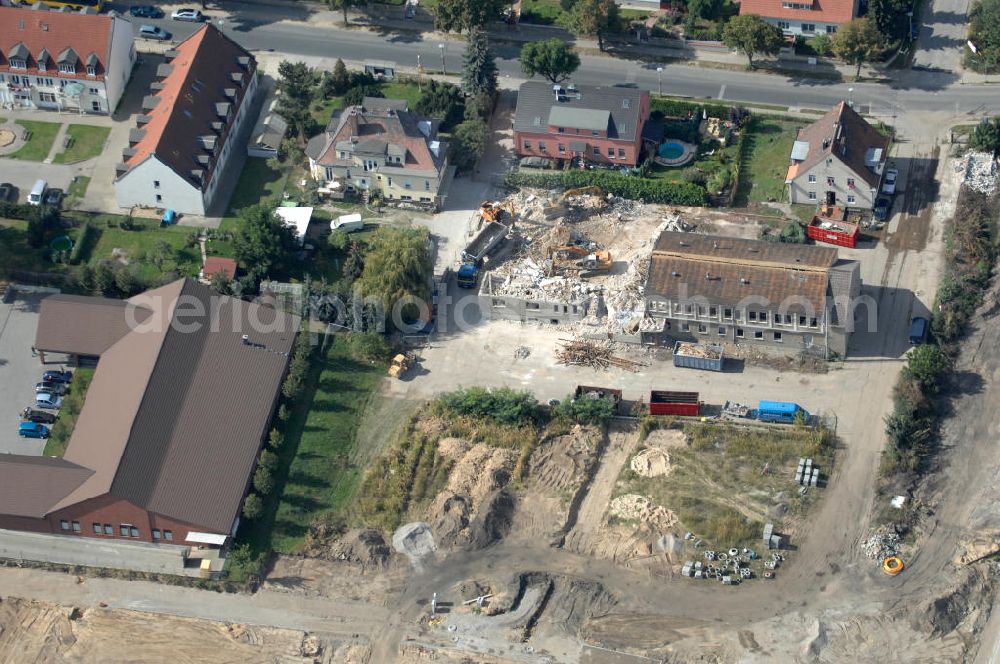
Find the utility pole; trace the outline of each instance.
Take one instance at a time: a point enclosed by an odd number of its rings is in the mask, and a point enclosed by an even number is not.
[[[659,65],[656,70],[658,75],[658,94],[662,97],[662,75],[663,67]]]

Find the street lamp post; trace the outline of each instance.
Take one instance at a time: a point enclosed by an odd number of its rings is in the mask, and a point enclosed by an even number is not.
[[[661,66],[656,69],[658,76],[658,94],[662,96],[662,75],[663,67]]]
[[[441,57],[442,73],[447,75],[445,60],[445,46],[443,43],[439,43],[438,45]]]
[[[421,63],[421,57],[419,53],[416,55],[417,69],[418,78],[417,76],[418,90],[421,90],[422,75],[423,71]]]
[[[909,24],[909,32],[910,40],[913,41],[913,24],[912,26],[913,11],[908,11],[907,13]]]
[[[854,89],[853,87],[849,87],[848,91],[849,93],[849,97],[848,104],[852,109],[853,107],[853,93]]]

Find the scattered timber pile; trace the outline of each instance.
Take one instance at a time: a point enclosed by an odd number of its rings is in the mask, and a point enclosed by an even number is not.
[[[636,372],[644,365],[641,363],[614,355],[611,346],[606,343],[600,343],[592,341],[577,339],[579,340],[563,340],[563,347],[555,351],[558,363],[566,365],[587,366],[592,368],[605,370],[612,366]]]

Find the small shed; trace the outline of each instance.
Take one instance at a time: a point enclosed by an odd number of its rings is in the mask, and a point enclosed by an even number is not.
[[[394,78],[396,63],[388,61],[378,61],[373,60],[364,62],[364,72],[378,79],[390,80]]]
[[[235,278],[237,269],[237,264],[234,259],[216,256],[206,256],[201,272],[201,279],[204,281],[210,281],[213,275],[218,272],[222,272],[230,282]]]

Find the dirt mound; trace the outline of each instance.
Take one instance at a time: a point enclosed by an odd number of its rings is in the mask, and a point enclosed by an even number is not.
[[[466,454],[472,445],[469,441],[459,438],[449,437],[440,439],[437,444],[439,454],[449,460],[457,460]]]
[[[482,442],[471,446],[456,463],[449,477],[446,490],[454,494],[467,495],[477,504],[494,491],[506,485],[510,478],[510,473],[516,461],[516,452],[510,449],[494,448]]]
[[[609,510],[612,515],[622,519],[638,521],[658,530],[668,530],[677,524],[678,520],[677,516],[670,510],[653,503],[646,497],[635,494],[626,494],[613,499],[610,504]]]
[[[964,575],[956,586],[946,593],[926,603],[921,610],[911,617],[911,625],[914,630],[927,632],[929,627],[930,635],[935,638],[951,632],[975,612],[979,611],[978,620],[985,622],[989,613],[980,611],[992,603],[992,594],[991,584],[975,569],[967,568]]]
[[[415,567],[419,567],[422,559],[432,554],[436,549],[434,538],[431,528],[426,522],[412,522],[399,527],[394,533],[392,539],[393,547],[399,552],[406,555]]]
[[[687,437],[682,430],[676,429],[657,429],[650,432],[644,441],[645,446],[648,448],[666,449],[687,447],[688,443]]]
[[[513,496],[505,490],[498,490],[485,499],[478,509],[475,517],[468,527],[466,549],[478,549],[483,548],[503,538],[509,531],[516,504]]]
[[[470,497],[441,492],[432,504],[429,510],[430,522],[436,536],[445,548],[454,545],[461,533],[469,525],[469,517],[472,510],[472,502]]]
[[[447,421],[441,417],[422,414],[427,416],[422,416],[418,418],[414,426],[417,431],[431,438],[439,437],[445,433],[448,429],[449,425]]]
[[[673,468],[669,453],[660,448],[649,448],[643,450],[633,457],[630,463],[632,470],[641,476],[646,477],[666,476],[672,472]]]
[[[350,530],[330,546],[330,555],[337,560],[362,564],[366,566],[381,567],[385,565],[391,556],[392,552],[381,531],[373,529]]]
[[[528,466],[528,476],[538,484],[557,491],[578,486],[595,460],[597,445],[597,433],[592,430],[576,426],[571,433],[553,438],[541,444],[531,455]]]

